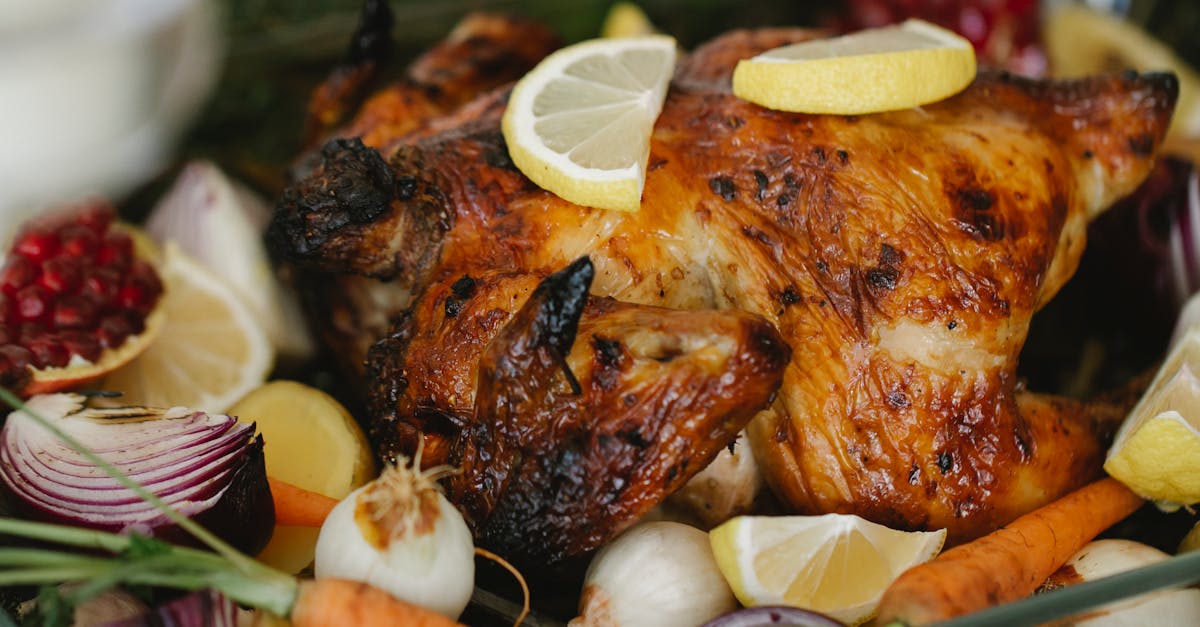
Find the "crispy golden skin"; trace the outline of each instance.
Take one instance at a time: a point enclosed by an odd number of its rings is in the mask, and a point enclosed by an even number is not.
[[[418,429],[446,459],[481,466],[471,453],[524,413],[498,420],[481,405],[480,365],[510,342],[508,328],[534,282],[586,255],[595,268],[591,294],[628,303],[679,310],[700,320],[731,309],[755,314],[773,325],[791,348],[779,393],[750,426],[751,442],[778,496],[796,512],[851,512],[900,528],[948,528],[952,542],[977,536],[1089,480],[1099,472],[1108,415],[1081,403],[1021,391],[1015,370],[1031,317],[1073,273],[1083,248],[1087,221],[1146,177],[1169,120],[1178,85],[1172,76],[1124,74],[1054,84],[983,73],[963,94],[925,108],[868,116],[808,116],[766,110],[735,98],[712,66],[685,62],[655,127],[641,212],[623,213],[580,208],[532,185],[509,163],[499,128],[505,93],[490,94],[435,131],[393,146],[385,157],[352,157],[355,146],[331,147],[324,170],[298,185],[282,203],[271,232],[279,249],[309,263],[334,270],[405,276],[417,294],[411,315],[373,352],[375,437],[411,446]],[[526,290],[514,294],[489,278],[470,297],[488,302],[474,323],[449,335],[436,311],[457,308],[454,286],[463,279],[503,276],[526,282]],[[303,201],[309,189],[328,189],[375,158],[386,161],[393,176],[353,185],[315,210]],[[517,526],[503,526],[498,539],[476,520],[475,531],[502,546],[526,552],[530,543],[565,542],[553,555],[572,554],[576,539],[550,533],[516,540]],[[475,470],[476,484],[451,490],[467,512],[498,507],[488,472]],[[757,52],[754,38],[739,32],[699,52],[729,60]],[[702,404],[640,414],[639,422],[696,420]],[[527,498],[502,504],[532,517],[565,511]],[[736,347],[728,355],[755,351],[736,324],[720,336]],[[510,481],[543,476],[523,465],[501,464]],[[748,389],[770,389],[767,375],[740,371]],[[558,450],[561,433],[530,428],[522,433],[546,434],[545,450]],[[586,355],[588,336],[581,331],[569,355]],[[618,527],[597,501],[587,514]],[[583,466],[599,482],[603,468]],[[690,448],[704,451],[707,443],[693,438]],[[538,525],[568,525],[562,516]],[[567,408],[557,421],[578,420]],[[598,416],[621,408],[591,408]],[[611,491],[607,499],[635,498]],[[530,424],[548,419],[533,411]]]

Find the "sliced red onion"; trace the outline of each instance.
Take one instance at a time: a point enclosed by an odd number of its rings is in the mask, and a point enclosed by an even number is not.
[[[759,606],[739,610],[725,614],[706,623],[701,627],[845,627],[843,623],[817,612],[790,606]]]
[[[181,513],[192,518],[243,551],[254,553],[265,545],[273,528],[274,513],[263,461],[261,436],[255,436],[255,426],[225,415],[214,415],[177,408],[162,410],[137,407],[104,409],[86,407],[84,396],[57,393],[28,400],[28,406]],[[188,542],[191,537],[179,530],[164,514],[126,488],[23,411],[11,413],[0,432],[0,487],[17,513],[29,518],[118,532],[135,531],[177,542]]]

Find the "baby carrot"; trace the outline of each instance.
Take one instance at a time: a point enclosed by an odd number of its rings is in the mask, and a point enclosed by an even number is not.
[[[275,510],[276,525],[295,526],[320,527],[330,512],[337,505],[338,500],[268,476],[268,480]]]
[[[886,590],[878,610],[878,625],[925,625],[1028,596],[1051,574],[1098,534],[1137,510],[1144,501],[1115,479],[1105,478],[1084,487],[1021,517],[989,535],[951,549],[931,561],[907,570]]]
[[[302,581],[290,618],[293,627],[391,627],[402,625],[409,627],[462,627],[459,623],[433,611],[397,599],[386,592],[365,583],[333,578],[320,578]]]

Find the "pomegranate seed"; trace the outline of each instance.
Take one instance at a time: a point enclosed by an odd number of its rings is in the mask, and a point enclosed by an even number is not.
[[[90,229],[97,236],[104,234],[115,219],[115,213],[112,206],[102,201],[98,201],[97,203],[85,209],[77,218],[77,223]]]
[[[102,307],[110,307],[116,298],[121,281],[120,272],[112,267],[103,267],[101,268],[88,268],[85,272],[80,293]]]
[[[96,331],[96,334],[102,346],[106,348],[114,348],[120,346],[133,332],[132,328],[125,318],[118,314],[114,314],[102,319]]]
[[[41,262],[55,255],[59,248],[59,241],[56,233],[40,230],[32,230],[21,234],[13,248],[14,252],[34,262]]]
[[[0,354],[7,358],[10,366],[13,370],[23,370],[29,366],[32,362],[33,357],[29,350],[21,346],[14,344],[8,344],[0,347]]]
[[[52,326],[57,329],[89,329],[95,326],[97,315],[97,308],[95,304],[85,297],[77,295],[65,295],[55,304],[52,319]]]
[[[70,354],[77,355],[91,362],[97,361],[102,353],[102,347],[98,338],[87,332],[76,330],[71,330],[62,332],[59,336],[63,344]]]
[[[37,368],[57,367],[61,368],[67,365],[70,355],[69,351],[59,339],[52,336],[43,336],[23,345],[32,355],[32,363]]]
[[[0,345],[6,344],[10,342],[12,338],[10,336],[10,329],[6,326],[0,325]]]
[[[23,344],[45,334],[46,330],[45,325],[39,322],[27,322],[19,325],[16,330],[16,343]]]
[[[66,256],[60,256],[49,260],[43,266],[42,273],[39,278],[38,283],[54,294],[68,293],[76,291],[80,283],[82,263],[80,259]]]
[[[18,290],[30,284],[37,278],[39,270],[35,263],[23,257],[13,257],[0,271],[0,291],[9,296],[15,295]]]
[[[109,232],[97,249],[95,260],[99,266],[123,268],[127,267],[133,256],[133,244],[129,235],[121,232]]]
[[[99,245],[99,235],[88,227],[81,224],[66,226],[60,233],[61,249],[61,254],[80,259],[91,259],[95,254]]]
[[[17,319],[28,321],[37,321],[49,316],[51,305],[51,296],[48,290],[40,285],[32,285],[21,289],[15,296]]]

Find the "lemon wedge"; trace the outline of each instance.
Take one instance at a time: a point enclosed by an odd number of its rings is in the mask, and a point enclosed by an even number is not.
[[[162,305],[166,320],[155,341],[137,358],[108,375],[103,381],[102,388],[122,393],[119,403],[158,407],[182,406],[222,414],[236,401],[264,381],[272,365],[273,353],[270,342],[251,311],[232,289],[184,254],[173,244],[167,244],[160,272],[165,288]]]
[[[793,112],[853,115],[905,109],[945,99],[963,90],[976,76],[976,58],[970,42],[954,33],[922,20],[910,19],[899,25],[865,30],[835,38],[808,41],[774,49],[738,63],[733,76],[734,95],[768,108]]]
[[[1121,426],[1108,453],[1104,468],[1109,474],[1143,497],[1157,502],[1160,507],[1168,510],[1200,502],[1200,382],[1195,374],[1200,371],[1200,327],[1192,327],[1174,347],[1149,388]]]
[[[659,115],[674,68],[676,53],[675,39],[665,36],[591,40],[560,49],[542,61],[515,85],[502,121],[503,134],[513,163],[537,185],[573,203],[591,207],[632,211],[639,209],[653,125]]]
[[[267,473],[271,477],[340,500],[375,476],[375,464],[367,439],[352,415],[335,399],[322,391],[297,382],[280,380],[270,382],[252,391],[232,407],[230,413],[242,421],[255,423],[264,440],[264,456]],[[277,526],[268,544],[258,556],[259,560],[289,573],[297,573],[312,563],[319,529],[312,527]]]
[[[654,34],[658,32],[644,12],[639,6],[630,2],[621,1],[613,4],[602,23],[601,36],[607,38],[637,37]]]
[[[717,563],[738,599],[746,606],[769,605],[789,605],[821,612],[850,625],[857,625],[872,617],[885,590],[905,569],[930,559],[940,551],[946,536],[945,530],[930,532],[908,532],[891,529],[852,515],[828,514],[819,516],[737,517],[712,530],[710,540]]]

